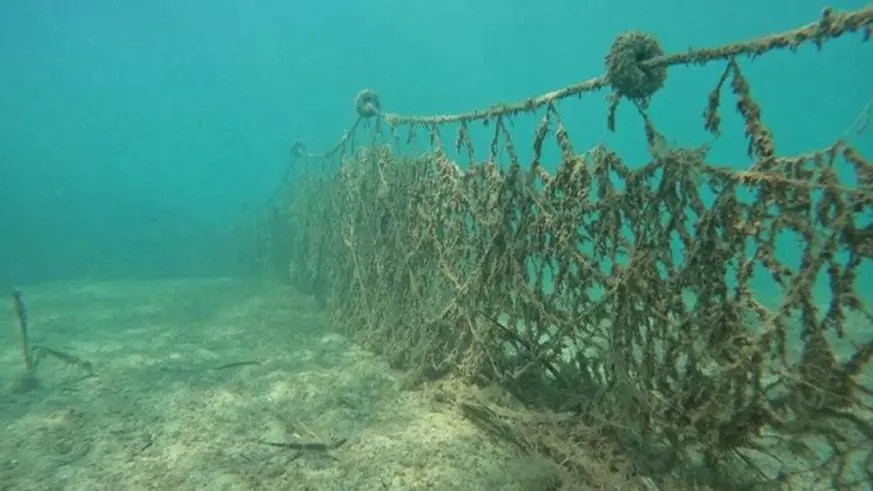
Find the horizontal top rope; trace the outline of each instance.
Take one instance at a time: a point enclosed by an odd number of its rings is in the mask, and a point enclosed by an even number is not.
[[[820,48],[824,42],[863,29],[863,40],[868,41],[873,33],[873,4],[857,10],[835,13],[829,8],[824,9],[819,20],[795,29],[765,36],[757,39],[710,48],[706,48],[659,56],[640,62],[641,68],[650,68],[694,64],[702,65],[715,60],[724,60],[739,56],[755,57],[773,50],[787,48],[795,49],[805,43],[814,43]],[[456,114],[421,116],[409,116],[392,113],[378,114],[392,127],[404,125],[419,125],[433,127],[446,124],[459,123],[463,124],[479,120],[488,120],[500,117],[510,117],[520,113],[533,111],[566,98],[598,90],[611,84],[605,74],[585,81],[533,97],[521,102],[509,104],[497,104],[485,109]],[[350,129],[346,131],[334,147],[323,153],[308,153],[302,143],[297,151],[300,155],[312,158],[330,157],[342,150],[363,118],[358,117]]]
[[[826,9],[819,20],[796,29],[763,37],[753,40],[716,47],[694,50],[690,48],[687,52],[660,56],[641,62],[644,68],[685,64],[705,64],[711,61],[729,59],[736,56],[758,56],[772,50],[788,47],[794,49],[803,43],[814,42],[821,46],[825,41],[839,37],[848,32],[855,32],[866,26],[865,41],[869,39],[873,25],[873,4],[858,10],[840,13],[834,13]],[[518,103],[503,105],[496,105],[489,108],[465,113],[450,115],[418,116],[406,116],[390,113],[384,114],[385,120],[392,125],[415,124],[428,125],[466,122],[514,115],[518,113],[535,110],[559,100],[584,93],[601,89],[610,83],[605,75],[534,97]]]

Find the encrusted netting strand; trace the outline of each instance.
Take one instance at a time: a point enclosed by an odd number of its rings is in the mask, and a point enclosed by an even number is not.
[[[298,162],[311,167],[288,185],[262,225],[257,258],[261,267],[290,279],[317,299],[346,331],[411,372],[410,384],[438,380],[445,388],[441,397],[455,402],[465,416],[526,451],[546,454],[586,483],[597,480],[593,462],[606,462],[636,487],[652,488],[701,478],[708,485],[801,489],[869,489],[873,482],[873,314],[864,299],[862,275],[869,276],[873,251],[873,166],[853,140],[867,128],[869,104],[844,138],[819,152],[780,157],[740,62],[742,57],[825,42],[851,32],[870,39],[873,6],[849,12],[824,11],[817,22],[782,33],[719,47],[666,55],[652,35],[632,31],[617,38],[606,61],[606,75],[520,102],[463,114],[413,117],[384,113],[377,93],[363,90],[356,100],[357,121],[333,149],[320,155],[295,146]],[[753,164],[743,171],[709,161],[707,148],[675,148],[665,143],[647,107],[664,83],[669,66],[720,62],[726,66],[703,108],[704,129],[719,136],[723,101],[730,98],[741,115]],[[614,108],[623,100],[637,106],[650,150],[650,161],[632,166],[604,145],[579,152],[555,102],[605,87],[613,90],[607,124],[614,129]],[[539,111],[529,159],[520,157],[510,121]],[[408,156],[382,141],[421,142],[423,136],[429,151]],[[487,145],[476,150],[471,122],[489,123]],[[559,163],[551,173],[544,164],[548,148],[557,148]],[[356,143],[365,126],[373,133],[367,146]],[[450,158],[450,151],[469,159],[464,169]],[[787,252],[785,236],[795,242]]]

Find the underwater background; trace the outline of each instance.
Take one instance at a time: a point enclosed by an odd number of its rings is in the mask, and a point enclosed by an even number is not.
[[[744,41],[816,22],[826,5],[820,1],[555,0],[547,3],[517,0],[365,1],[302,2],[271,0],[109,1],[5,0],[0,3],[0,290],[13,294],[0,313],[13,326],[0,332],[0,490],[335,489],[535,490],[552,489],[653,489],[654,480],[591,450],[593,488],[584,487],[554,461],[491,436],[458,410],[466,396],[515,403],[496,383],[477,393],[450,377],[422,386],[419,373],[338,331],[338,316],[300,289],[253,273],[257,222],[273,212],[279,185],[318,158],[294,158],[295,141],[314,153],[332,148],[355,121],[354,96],[367,87],[378,92],[385,112],[407,115],[453,114],[518,101],[604,74],[606,55],[619,34],[635,30],[653,34],[667,53]],[[738,61],[781,157],[820,151],[844,137],[866,158],[873,154],[873,128],[856,133],[873,111],[873,53],[858,33],[829,41],[818,51],[813,43]],[[672,148],[706,149],[706,163],[742,170],[752,165],[743,121],[725,88],[720,137],[709,135],[702,124],[705,104],[726,66],[719,62],[703,66],[669,68],[666,85],[652,98],[649,115]],[[560,115],[577,153],[604,144],[632,168],[652,159],[639,113],[631,103],[619,106],[615,132],[608,132],[606,90],[560,104]],[[510,131],[523,165],[529,161],[541,113],[513,118]],[[848,335],[837,354],[845,359],[861,351],[851,343],[869,343],[869,319],[858,315],[846,321]],[[801,269],[798,236],[778,236],[777,256],[793,270]],[[860,301],[873,306],[873,265],[865,258],[858,281]],[[786,293],[761,274],[754,294],[765,304]],[[561,152],[549,141],[542,163],[553,176]],[[828,278],[821,272],[815,292],[819,306],[831,300]],[[421,134],[417,142],[394,149],[401,156],[430,148]],[[865,0],[844,0],[827,5],[839,11],[864,8]],[[486,131],[473,137],[481,159],[490,142]],[[761,463],[759,471],[777,481],[784,471]],[[424,329],[403,317],[398,326],[418,336]],[[658,479],[663,491],[689,488]],[[869,369],[858,384],[871,387]],[[284,280],[296,271],[280,265]]]
[[[132,2],[89,0],[73,2],[8,0],[0,8],[0,284],[29,284],[58,279],[196,277],[232,274],[235,263],[234,226],[261,207],[281,180],[291,159],[291,142],[301,140],[313,151],[333,145],[353,120],[353,96],[365,86],[379,90],[385,110],[405,114],[450,113],[518,100],[601,74],[608,48],[618,34],[631,29],[654,33],[668,52],[737,41],[797,26],[816,18],[824,4],[814,0],[769,1],[554,1],[547,4],[518,0],[402,2],[384,0],[317,2],[211,0]],[[855,37],[829,43],[821,54],[806,46],[796,54],[780,52],[743,65],[782,155],[821,149],[840,137],[873,93],[873,54]],[[660,129],[684,145],[704,143],[701,103],[720,74],[720,66],[674,69],[652,105]],[[628,161],[645,162],[646,147],[629,104],[620,111],[616,135],[606,132],[604,98],[592,95],[564,115],[578,149],[606,141]],[[747,164],[742,126],[733,111],[725,111],[725,133],[711,154],[714,160],[742,167]],[[839,9],[861,8],[863,0],[845,0],[828,4]],[[869,151],[873,142],[865,141],[860,150]]]

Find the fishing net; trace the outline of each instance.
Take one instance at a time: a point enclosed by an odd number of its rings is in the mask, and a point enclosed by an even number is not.
[[[648,33],[631,32],[617,38],[606,58],[606,75],[517,103],[464,114],[412,117],[383,112],[379,94],[367,89],[356,97],[357,120],[333,149],[318,155],[295,143],[295,171],[258,225],[253,259],[262,270],[288,278],[329,310],[343,330],[411,373],[410,382],[441,386],[438,397],[498,437],[555,460],[580,482],[594,482],[597,461],[649,490],[691,480],[711,486],[866,489],[873,485],[873,316],[859,284],[873,254],[873,165],[852,138],[842,138],[819,152],[781,157],[742,67],[745,59],[855,33],[867,41],[873,31],[873,6],[846,12],[825,11],[816,22],[793,30],[741,43],[668,55]],[[743,170],[709,162],[707,146],[686,148],[667,142],[649,108],[673,66],[722,65],[721,75],[703,107],[703,127],[715,137],[721,129],[722,100],[730,97],[742,119],[752,165]],[[647,162],[632,165],[604,144],[583,151],[574,147],[557,102],[603,89],[611,90],[605,124],[614,132],[618,106],[628,105],[639,115],[648,148]],[[514,130],[515,121],[532,119],[533,139]],[[485,152],[474,150],[476,130],[487,132]],[[864,132],[869,106],[852,130],[855,136]]]

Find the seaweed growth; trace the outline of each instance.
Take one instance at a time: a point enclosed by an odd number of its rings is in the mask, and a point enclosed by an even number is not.
[[[274,271],[289,271],[293,282],[317,296],[346,331],[415,373],[419,381],[454,377],[465,382],[451,396],[466,415],[497,435],[553,458],[585,480],[594,475],[581,456],[612,462],[648,487],[688,478],[709,484],[792,488],[797,482],[846,489],[873,485],[873,333],[873,314],[858,293],[860,272],[873,258],[873,164],[848,138],[808,155],[779,156],[740,60],[858,32],[868,41],[873,27],[873,7],[839,13],[827,9],[818,21],[794,30],[721,47],[666,54],[653,36],[642,32],[621,35],[606,59],[606,75],[517,103],[463,114],[414,117],[385,113],[375,91],[362,91],[357,101],[358,120],[333,149],[323,154],[299,153],[312,169],[300,177],[258,230],[264,244],[287,243],[284,249],[264,247],[257,259]],[[724,70],[705,107],[703,127],[718,136],[722,100],[728,90],[744,123],[752,166],[742,172],[708,163],[706,148],[670,148],[647,109],[672,66],[724,63]],[[614,151],[602,146],[581,152],[575,149],[555,102],[607,87],[613,89],[607,123],[614,131],[616,106],[627,100],[639,109],[651,157],[643,166],[630,166]],[[523,165],[509,122],[536,112],[541,116],[532,144],[533,157]],[[486,123],[492,136],[485,160],[476,157],[471,124]],[[402,131],[410,143],[425,134],[430,151],[412,156],[399,153]],[[779,250],[779,237],[797,237],[800,263],[786,262]],[[541,164],[549,144],[561,155],[557,171],[550,174]],[[472,387],[498,387],[511,397],[483,400]],[[830,291],[825,302],[816,297],[815,282],[826,277]],[[374,138],[368,146],[355,143],[366,120]],[[766,298],[754,286],[761,277],[775,285]],[[463,168],[449,157],[450,151],[470,157]],[[846,348],[853,322],[860,338]],[[444,136],[454,131],[454,149],[444,147]]]

